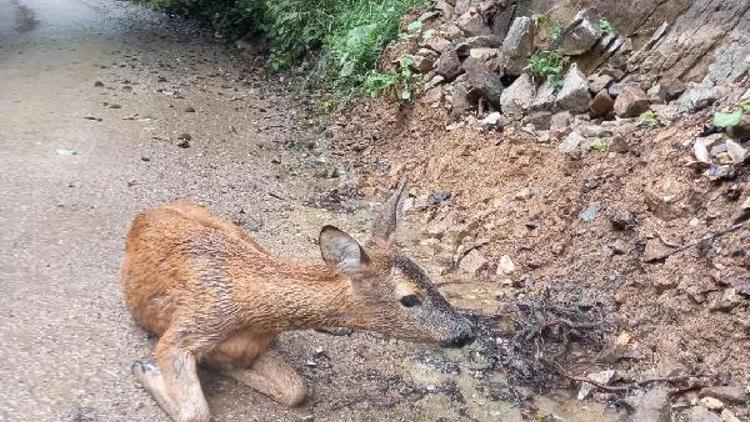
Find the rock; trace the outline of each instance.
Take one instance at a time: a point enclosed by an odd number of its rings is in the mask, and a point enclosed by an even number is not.
[[[750,393],[744,387],[736,385],[731,385],[727,386],[713,386],[704,388],[699,392],[699,397],[713,397],[721,400],[726,403],[735,404],[744,404],[750,402]]]
[[[485,21],[482,13],[480,13],[476,8],[471,8],[460,16],[459,17],[456,22],[459,28],[461,28],[466,36],[492,35],[492,31]]]
[[[490,71],[482,62],[475,58],[469,57],[463,62],[463,69],[465,70],[469,86],[476,88],[493,106],[500,107],[500,101],[503,90],[503,84],[500,76]]]
[[[626,244],[623,240],[619,239],[614,242],[608,245],[614,255],[622,255],[626,254],[628,249]]]
[[[579,213],[579,218],[583,221],[588,222],[592,221],[597,217],[600,205],[597,201],[592,201],[587,208]]]
[[[452,194],[450,191],[441,190],[437,190],[432,192],[427,199],[427,203],[430,205],[439,205],[451,198]]]
[[[707,164],[711,164],[712,161],[706,143],[705,138],[698,138],[694,143],[693,147],[693,151],[695,156],[698,161]]]
[[[181,139],[176,145],[181,148],[185,149],[190,147],[190,141],[187,139]]]
[[[475,275],[488,264],[488,260],[484,256],[480,250],[473,249],[461,259],[459,266],[462,270],[472,275]]]
[[[462,66],[456,51],[452,49],[444,50],[439,58],[435,69],[437,74],[444,77],[446,82],[450,82],[463,72]]]
[[[656,387],[645,394],[641,398],[633,417],[632,422],[671,422],[669,397],[668,390],[662,387]]]
[[[533,125],[536,130],[549,130],[550,128],[552,113],[548,111],[538,111],[528,115],[525,120],[529,124]]]
[[[607,89],[610,84],[615,80],[611,75],[607,74],[599,74],[590,79],[589,87],[592,93],[597,93],[603,89]]]
[[[731,287],[724,290],[721,296],[716,303],[712,304],[710,307],[711,310],[725,311],[729,311],[741,303],[743,300],[737,293],[736,289]]]
[[[452,104],[452,115],[456,118],[462,116],[468,110],[475,105],[471,94],[467,85],[463,82],[455,82],[450,88],[450,92]]]
[[[441,86],[437,86],[428,90],[421,96],[420,100],[428,104],[438,103],[442,100],[444,92],[444,88]]]
[[[686,422],[721,422],[720,417],[707,409],[701,406],[694,406],[689,409],[681,414],[682,419],[679,420]]]
[[[101,81],[95,81],[94,83],[94,87],[104,87],[104,83]]]
[[[675,248],[667,245],[663,243],[659,238],[655,238],[647,241],[645,248],[644,254],[642,258],[644,262],[654,262],[659,261],[664,259],[674,252]]]
[[[185,106],[184,112],[191,113],[193,113],[197,111],[192,107],[191,106],[187,106],[186,108]]]
[[[495,57],[499,54],[499,50],[497,48],[483,47],[476,48],[472,48],[469,52],[469,56],[480,60],[484,62],[491,58]]]
[[[596,373],[588,374],[588,378],[603,385],[609,384],[614,377],[616,372],[613,370],[607,370]],[[577,397],[578,400],[583,400],[593,391],[595,387],[591,384],[584,382],[581,386],[578,392]]]
[[[600,17],[596,9],[590,8],[581,11],[576,15],[571,23],[562,30],[557,42],[557,47],[563,55],[570,56],[575,56],[583,54],[590,50],[597,42],[603,34],[600,24]]]
[[[700,405],[710,410],[718,411],[724,408],[724,403],[713,397],[707,396],[700,399],[699,402]]]
[[[745,161],[748,156],[747,149],[743,147],[738,143],[728,139],[725,142],[727,152],[731,158],[735,163],[739,164]]]
[[[613,108],[615,101],[611,98],[606,89],[601,89],[594,97],[591,103],[590,108],[592,117],[606,116]]]
[[[526,67],[533,48],[533,20],[529,17],[517,17],[513,22],[503,42],[501,51],[505,62],[504,70],[507,75],[520,75]]]
[[[739,418],[734,415],[730,410],[726,409],[723,409],[720,416],[722,422],[742,422]]]
[[[746,139],[750,138],[750,113],[744,113],[741,118],[739,124],[727,128],[727,135],[734,139]]]
[[[585,112],[589,109],[591,98],[589,91],[588,84],[583,74],[578,68],[576,64],[572,64],[565,77],[562,88],[558,94],[554,105],[559,109],[566,110],[578,114]]]
[[[610,217],[610,222],[615,230],[619,230],[622,231],[631,229],[634,227],[635,221],[633,214],[629,212],[625,211],[615,211]]]
[[[496,130],[505,126],[507,119],[499,112],[492,112],[485,117],[482,121],[482,127],[486,130]]]
[[[433,50],[439,53],[442,53],[452,48],[452,43],[448,40],[444,38],[440,37],[431,37],[424,45]]]
[[[639,116],[649,108],[650,101],[646,93],[639,87],[632,85],[628,85],[623,88],[622,92],[618,96],[614,104],[614,109],[616,116],[624,118]]]
[[[559,136],[563,136],[570,133],[570,122],[572,118],[571,113],[567,111],[563,111],[552,115],[550,122],[550,130],[554,135]]]
[[[728,165],[718,165],[710,164],[708,172],[708,177],[710,181],[729,180],[736,178],[736,173],[732,167]]]
[[[481,35],[477,36],[470,37],[465,40],[457,46],[457,50],[459,50],[463,47],[467,51],[473,48],[480,48],[487,47],[496,48],[500,46],[503,40],[495,35]]]
[[[536,96],[532,102],[531,106],[529,107],[531,111],[541,111],[539,110],[549,111],[553,108],[556,96],[556,92],[549,82],[545,80],[542,84],[537,91]]]
[[[500,100],[501,108],[502,112],[507,115],[514,115],[518,116],[523,115],[525,111],[529,108],[535,96],[535,87],[529,75],[525,73],[520,76],[507,88],[502,92]]]
[[[561,152],[570,155],[580,151],[579,149],[581,144],[585,142],[585,138],[577,132],[571,132],[563,141],[558,147]]]
[[[685,91],[686,87],[685,83],[677,79],[671,79],[667,80],[663,80],[653,88],[655,88],[656,97],[660,99],[661,101],[666,102],[672,101],[678,98]]]
[[[497,275],[509,275],[515,272],[515,266],[511,258],[507,255],[503,255],[500,260],[498,264],[497,271]]]
[[[705,108],[713,104],[719,98],[715,87],[706,87],[696,86],[684,92],[677,101],[683,107],[691,111],[697,111]]]
[[[430,11],[426,11],[419,16],[417,20],[421,22],[426,22],[434,19],[441,15],[441,11],[437,10],[434,10]]]
[[[420,55],[414,55],[412,65],[411,63],[411,68],[418,73],[426,73],[433,69],[435,62],[434,58],[430,56]]]
[[[521,189],[514,195],[514,199],[519,200],[527,200],[541,193],[541,190],[537,187],[532,186]]]
[[[609,93],[611,97],[615,98],[619,96],[624,88],[627,86],[627,82],[618,82],[611,84],[608,88],[608,93]]]
[[[625,355],[629,348],[629,344],[633,338],[628,332],[622,332],[611,343],[607,345],[597,358],[597,360],[604,363],[613,364],[622,359]]]

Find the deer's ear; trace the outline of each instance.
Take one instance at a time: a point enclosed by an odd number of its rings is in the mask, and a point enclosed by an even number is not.
[[[333,226],[324,226],[320,233],[319,242],[322,258],[329,267],[336,268],[345,273],[351,273],[362,269],[368,262],[368,257],[357,241],[344,232]]]
[[[406,185],[406,180],[404,179],[399,184],[396,190],[384,205],[379,214],[373,223],[371,233],[370,242],[385,242],[389,241],[391,236],[396,229],[400,216],[402,201]]]

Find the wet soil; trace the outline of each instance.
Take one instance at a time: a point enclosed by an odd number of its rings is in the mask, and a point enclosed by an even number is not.
[[[595,392],[595,399],[615,401],[626,407],[636,406],[643,389],[635,384],[652,380],[682,380],[665,384],[672,389],[676,412],[695,402],[700,385],[736,384],[747,388],[750,378],[747,352],[750,348],[750,301],[746,296],[729,304],[723,297],[727,289],[750,276],[750,231],[747,226],[662,259],[648,259],[648,245],[659,241],[674,248],[731,226],[739,208],[739,192],[748,192],[749,168],[741,166],[730,180],[710,181],[702,169],[688,164],[694,159],[691,144],[714,114],[709,108],[666,126],[636,128],[632,122],[622,121],[623,135],[604,152],[590,151],[583,157],[568,157],[557,149],[557,142],[543,143],[519,125],[510,124],[501,131],[484,131],[475,125],[454,122],[443,107],[427,103],[407,105],[384,99],[359,105],[336,119],[334,143],[358,175],[362,192],[376,192],[402,178],[411,179],[415,209],[424,209],[419,217],[420,245],[439,257],[448,248],[448,263],[456,246],[433,235],[446,220],[473,227],[458,247],[479,249],[488,262],[472,276],[453,265],[445,264],[436,270],[465,279],[446,287],[455,302],[494,315],[506,315],[495,326],[512,325],[507,340],[523,329],[534,312],[518,312],[517,306],[530,299],[543,305],[579,303],[598,310],[598,316],[564,325],[580,329],[577,338],[559,339],[567,349],[560,361],[567,375],[582,375],[615,368],[622,385],[638,386],[626,393]],[[516,349],[523,364],[538,362],[559,350],[560,343],[544,346],[545,336],[531,336],[526,344],[528,353]],[[566,383],[554,364],[519,380],[533,385]],[[507,275],[497,271],[503,254],[512,258],[517,271]],[[732,409],[741,418],[750,416],[747,404]],[[579,340],[591,330],[605,342]],[[549,327],[543,316],[535,327]],[[521,365],[519,375],[535,367]],[[617,336],[626,339],[620,347],[615,345]],[[434,197],[449,198],[435,205]],[[513,364],[500,365],[512,371]]]
[[[323,193],[355,180],[339,156],[323,153],[331,136],[321,124],[314,98],[299,95],[294,84],[283,77],[265,74],[257,57],[245,54],[189,22],[169,18],[128,3],[86,0],[0,0],[0,220],[4,221],[0,242],[0,378],[0,420],[71,421],[167,420],[165,415],[128,373],[133,360],[150,360],[154,339],[134,324],[121,301],[118,273],[127,228],[135,212],[168,200],[185,197],[202,203],[233,220],[278,254],[299,259],[319,259],[314,240],[322,224],[335,224],[361,237],[387,185],[379,184],[383,191],[342,204]],[[489,330],[484,337],[469,348],[449,351],[387,339],[369,332],[337,336],[309,331],[284,335],[279,345],[309,382],[311,393],[304,407],[288,410],[236,382],[208,373],[202,374],[204,389],[216,421],[371,420],[521,420],[521,412],[502,373],[494,365],[491,345],[501,341]],[[538,414],[579,421],[619,420],[619,415],[598,404],[574,402],[567,391],[535,397]],[[479,283],[453,290],[446,284],[445,292],[460,308],[479,313],[496,308],[497,285]],[[405,247],[429,267],[433,253],[419,244],[420,213],[411,212],[402,236]],[[536,392],[519,386],[525,397]]]

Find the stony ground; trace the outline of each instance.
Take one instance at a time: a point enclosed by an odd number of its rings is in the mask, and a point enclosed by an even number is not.
[[[332,222],[361,236],[377,201],[388,187],[387,179],[377,180],[379,192],[347,203],[347,207],[331,206],[331,189],[352,180],[338,155],[320,154],[330,133],[320,130],[307,104],[283,78],[267,76],[252,58],[188,24],[125,3],[87,0],[0,0],[0,193],[0,219],[5,223],[0,238],[0,373],[1,421],[106,421],[167,420],[164,414],[128,373],[133,360],[150,358],[154,339],[133,324],[120,299],[118,272],[127,225],[138,210],[175,198],[188,198],[204,203],[247,229],[265,244],[287,257],[316,259],[315,237],[321,225]],[[286,410],[242,386],[211,374],[203,374],[204,387],[217,421],[348,420],[521,420],[512,390],[525,397],[534,391],[509,389],[488,349],[499,341],[489,333],[468,349],[447,352],[360,333],[344,336],[300,332],[283,337],[280,347],[308,379],[313,393],[301,409]],[[538,416],[552,414],[575,421],[619,420],[620,416],[598,404],[573,402],[566,391],[534,398]],[[493,297],[510,295],[511,287],[483,283],[468,289],[445,289],[456,303],[469,311],[485,313],[497,307]],[[419,259],[432,263],[432,250],[419,244],[419,229],[403,232],[404,243]],[[409,214],[412,227],[420,226],[420,211]]]
[[[689,416],[703,385],[732,385],[743,398],[728,406],[741,418],[748,418],[746,389],[750,380],[748,361],[750,310],[746,287],[750,238],[747,226],[735,225],[743,203],[750,198],[747,166],[735,166],[730,178],[711,178],[706,165],[696,165],[692,146],[714,114],[707,109],[674,121],[642,126],[636,121],[607,122],[606,130],[616,133],[606,150],[570,155],[559,150],[556,142],[540,142],[534,131],[512,123],[499,130],[485,131],[475,117],[454,122],[445,108],[434,106],[430,99],[409,107],[385,100],[363,105],[340,118],[336,130],[336,144],[345,151],[361,151],[349,163],[360,175],[360,192],[366,196],[385,183],[406,177],[413,181],[414,207],[421,210],[421,246],[432,250],[441,272],[475,276],[455,283],[459,303],[480,296],[493,301],[495,314],[533,297],[545,303],[582,304],[600,311],[577,328],[599,332],[608,340],[603,347],[578,345],[581,335],[568,337],[568,375],[594,374],[614,368],[622,386],[645,382],[627,394],[599,391],[598,398],[638,406],[641,394],[657,384],[671,388],[673,414],[701,420]],[[730,227],[735,230],[672,254],[678,248]],[[491,297],[471,291],[498,285],[513,286]],[[603,129],[592,121],[593,131]]]

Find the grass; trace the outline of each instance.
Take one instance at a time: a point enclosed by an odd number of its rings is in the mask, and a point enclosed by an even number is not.
[[[614,29],[610,21],[605,18],[601,18],[599,22],[599,26],[602,31],[606,34],[609,34],[614,33]]]
[[[557,50],[545,50],[533,54],[530,58],[528,68],[530,72],[535,75],[547,80],[556,91],[562,88],[564,73],[568,65],[569,61],[568,57],[564,56]]]
[[[391,72],[380,72],[376,70],[370,72],[365,79],[363,86],[364,92],[369,96],[374,97],[384,92],[389,91],[396,95],[399,100],[404,101],[411,101],[413,93],[419,82],[419,78],[411,71],[410,67],[413,63],[412,56],[403,56],[399,62],[399,69]]]
[[[401,19],[410,9],[426,5],[426,0],[204,0],[141,0],[169,13],[194,16],[209,22],[216,29],[228,37],[237,38],[249,33],[264,38],[269,48],[267,63],[271,70],[280,71],[304,64],[341,91],[372,91],[374,86],[384,85],[395,86],[401,81],[391,82],[383,75],[378,82],[374,71],[381,53],[388,43],[397,37]],[[421,23],[411,23],[409,30],[421,31]],[[402,75],[389,75],[403,80]]]

